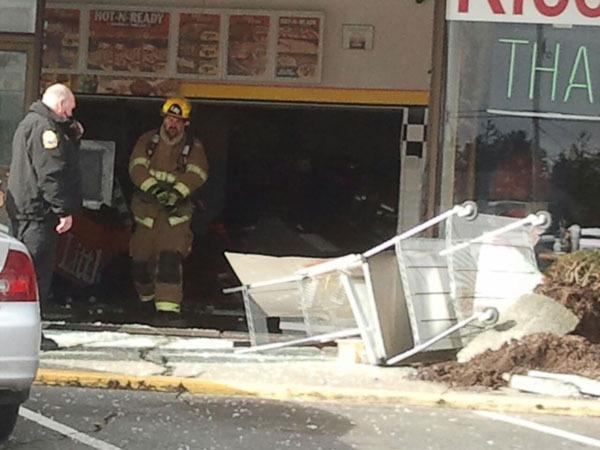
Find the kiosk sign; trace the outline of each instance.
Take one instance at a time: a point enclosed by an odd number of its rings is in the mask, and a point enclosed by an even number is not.
[[[600,0],[447,0],[447,20],[458,21],[499,22],[522,23],[533,23],[563,25],[600,25]]]

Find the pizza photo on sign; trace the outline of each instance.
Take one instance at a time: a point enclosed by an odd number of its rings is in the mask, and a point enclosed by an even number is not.
[[[321,45],[320,41],[322,20],[318,17],[299,17],[285,16],[279,18],[279,25],[277,43],[277,54],[275,74],[277,78],[310,81],[318,80],[320,76],[319,58]]]
[[[179,41],[177,57],[177,72],[181,74],[196,74],[208,76],[217,75],[219,71],[220,63],[220,15],[216,14],[184,14],[180,14],[179,37]]]
[[[109,71],[113,70],[114,60],[114,52],[116,45],[113,45],[112,40],[104,41],[97,40],[94,45],[90,45],[88,53],[88,69],[96,70]]]
[[[229,21],[229,40],[227,60],[227,75],[245,77],[261,77],[265,75],[267,71],[267,56],[268,40],[270,24],[270,17],[257,15],[231,15]]]

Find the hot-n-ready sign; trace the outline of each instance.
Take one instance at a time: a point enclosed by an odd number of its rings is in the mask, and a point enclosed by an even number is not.
[[[600,25],[600,0],[447,0],[447,19],[457,21],[511,22],[516,23],[535,23],[565,25]]]

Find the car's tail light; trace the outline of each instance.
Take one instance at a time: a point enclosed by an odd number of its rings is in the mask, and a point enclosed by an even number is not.
[[[34,302],[38,300],[38,294],[36,278],[34,267],[31,259],[27,254],[19,251],[9,250],[7,258],[3,269],[0,273],[0,302]]]

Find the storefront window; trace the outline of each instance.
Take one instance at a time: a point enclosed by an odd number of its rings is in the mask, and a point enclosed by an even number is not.
[[[0,0],[0,32],[23,33],[35,33],[35,24],[37,0]]]
[[[600,28],[593,26],[558,27],[551,25],[450,21],[449,25],[446,100],[443,136],[444,152],[442,190],[442,209],[466,199],[476,199],[482,211],[515,216],[521,216],[539,209],[548,209],[556,219],[586,226],[600,226],[600,68]]]
[[[12,136],[17,125],[22,116],[21,113],[24,107],[25,93],[25,83],[27,64],[27,55],[25,52],[9,51],[0,51],[0,166],[7,166],[10,162]]]

